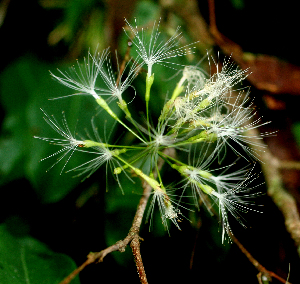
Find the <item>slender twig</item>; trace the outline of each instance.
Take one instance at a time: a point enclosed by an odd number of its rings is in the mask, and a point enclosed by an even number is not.
[[[151,186],[144,182],[143,184],[144,192],[142,197],[140,200],[137,211],[134,218],[133,225],[130,231],[130,232],[133,236],[133,237],[130,244],[133,254],[139,277],[142,284],[148,284],[145,271],[141,256],[140,249],[140,240],[139,233],[141,224],[146,207],[150,195],[152,190]]]
[[[281,282],[287,284],[292,284],[285,279],[279,276],[273,272],[268,270],[257,261],[246,249],[233,234],[230,234],[230,237],[239,248],[242,252],[255,267],[259,272],[259,276],[260,278],[263,276],[270,280],[270,282],[272,278],[275,278]]]
[[[208,1],[209,13],[209,23],[210,29],[217,30],[216,20],[215,11],[215,5],[214,0],[210,0]]]
[[[135,261],[137,269],[138,274],[140,279],[140,282],[143,284],[147,284],[148,282],[147,280],[145,271],[140,251],[140,239],[136,234],[135,236],[131,242],[130,245],[131,246]]]
[[[141,224],[146,207],[148,201],[152,190],[151,186],[144,181],[143,186],[144,190],[142,198],[140,200],[137,211],[134,218],[133,225],[130,231],[133,233],[133,238],[130,244],[132,250],[136,265],[140,281],[143,284],[148,284],[145,271],[141,256],[140,249],[140,241],[139,232]],[[172,148],[168,149],[165,149],[164,152],[170,156],[174,156],[176,151]],[[158,161],[157,170],[159,171],[162,167],[164,163],[164,160],[160,158]],[[158,172],[154,172],[154,177],[156,177]]]
[[[108,247],[100,252],[92,252],[87,256],[87,260],[70,274],[62,281],[58,284],[67,284],[71,282],[85,267],[92,263],[98,262],[102,262],[105,256],[110,253],[116,251],[124,252],[127,245],[131,242],[131,246],[136,263],[140,279],[142,284],[146,284],[147,282],[142,261],[141,261],[139,245],[139,235],[138,235],[141,224],[143,217],[144,212],[151,192],[151,187],[145,183],[144,186],[144,192],[140,200],[133,222],[128,234],[124,239],[117,242],[113,245]]]
[[[116,251],[124,252],[127,245],[130,244],[136,264],[139,277],[142,284],[148,284],[145,271],[141,256],[140,249],[140,239],[139,234],[140,228],[146,207],[148,201],[152,190],[151,186],[144,181],[142,184],[144,191],[139,203],[134,217],[133,222],[128,234],[124,239],[117,242],[113,245],[108,247],[100,252],[92,252],[88,254],[87,259],[84,263],[77,268],[71,273],[62,281],[58,284],[69,284],[84,268],[90,264],[98,262],[102,262],[105,256],[110,253]],[[164,163],[163,159],[158,160],[158,170],[160,170]],[[174,155],[174,149],[165,149],[168,151],[168,155]],[[156,173],[153,174],[156,176]]]
[[[118,250],[122,252],[125,248],[129,242],[130,240],[127,235],[127,237],[123,240],[119,241],[113,245],[99,252],[92,252],[88,254],[87,259],[84,263],[77,268],[71,273],[62,281],[58,284],[67,284],[71,282],[85,267],[92,263],[98,262],[102,262],[105,256],[110,253]]]
[[[283,169],[296,170],[300,170],[300,162],[298,161],[278,161],[278,165],[279,169]]]

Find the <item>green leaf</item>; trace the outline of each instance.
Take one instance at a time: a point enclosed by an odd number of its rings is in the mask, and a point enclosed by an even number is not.
[[[0,227],[0,283],[19,284],[53,284],[58,283],[63,280],[66,276],[76,268],[76,266],[73,260],[67,256],[63,254],[53,252],[42,243],[33,238],[28,236],[22,237],[15,236],[9,232],[6,225],[2,224]],[[78,276],[73,280],[72,284],[79,284],[80,282]]]

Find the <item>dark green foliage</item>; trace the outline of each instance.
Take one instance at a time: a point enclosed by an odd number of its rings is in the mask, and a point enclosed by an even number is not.
[[[14,235],[7,228],[6,224],[2,224],[0,227],[0,283],[21,284],[53,284],[58,283],[64,279],[69,273],[71,271],[76,268],[74,261],[66,255],[51,251],[46,245],[31,237],[27,236]],[[80,284],[78,277],[71,283]]]

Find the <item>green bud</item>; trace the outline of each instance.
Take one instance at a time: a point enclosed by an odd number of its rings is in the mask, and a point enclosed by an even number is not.
[[[104,148],[109,146],[105,143],[102,143],[90,140],[86,140],[84,141],[83,142],[84,147],[88,148],[91,147],[100,147]]]
[[[213,175],[207,171],[199,170],[198,171],[199,175],[203,177],[203,178],[207,178],[208,179],[212,177]]]
[[[179,173],[184,174],[185,172],[188,168],[188,166],[184,165],[180,166],[176,164],[172,164],[171,167],[177,170]]]
[[[199,104],[198,109],[199,110],[203,109],[209,106],[211,102],[209,99],[205,99]]]
[[[187,141],[188,142],[195,142],[195,143],[205,140],[208,136],[209,135],[206,130],[201,131],[199,134],[198,134],[189,138]]]
[[[198,119],[200,120],[195,120],[191,122],[189,128],[192,129],[199,127],[197,126],[211,127],[211,123],[210,123],[205,120],[202,120]]]
[[[138,168],[132,167],[131,167],[137,175],[144,179],[150,186],[154,189],[160,188],[160,184],[155,179],[150,177],[145,174],[140,170]]]
[[[121,173],[123,171],[128,168],[128,165],[123,165],[122,167],[118,167],[114,168],[114,174],[116,174],[116,175]]]
[[[150,90],[152,85],[154,81],[154,72],[150,77],[147,73],[146,82],[146,91],[145,98],[146,102],[149,102],[150,98]]]
[[[108,105],[105,100],[100,97],[96,99],[96,102],[104,109],[115,119],[118,121],[119,121],[118,117],[116,115],[111,109]]]
[[[217,135],[214,133],[209,133],[205,130],[204,130],[198,134],[194,136],[189,138],[187,141],[187,142],[192,143],[196,143],[205,141],[208,142],[213,142],[217,140]]]
[[[123,149],[116,149],[111,151],[111,152],[113,156],[117,156],[121,154],[126,152],[127,151],[124,147]]]
[[[214,192],[214,190],[211,186],[203,184],[197,183],[197,184],[202,191],[207,194],[209,195],[213,194],[211,193]]]
[[[121,101],[117,102],[117,103],[121,110],[123,110],[127,117],[127,118],[131,118],[131,114],[128,109],[127,104],[125,101],[125,100],[122,99]]]
[[[122,168],[121,167],[117,167],[116,169],[115,167],[113,173],[116,175],[120,174],[122,172]]]

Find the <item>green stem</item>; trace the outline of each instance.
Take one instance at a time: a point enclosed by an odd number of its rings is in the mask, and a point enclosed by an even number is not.
[[[152,85],[154,81],[154,72],[151,76],[148,74],[147,73],[146,82],[146,90],[145,94],[146,108],[146,115],[148,127],[149,136],[149,140],[151,141],[150,130],[149,111],[149,106],[150,96],[150,92]]]
[[[141,141],[144,143],[146,143],[146,141],[144,140],[131,129],[124,123],[119,119],[117,115],[113,112],[106,102],[105,100],[100,97],[96,99],[96,101],[101,107],[107,111],[107,113],[122,125],[136,137]]]
[[[145,149],[145,147],[143,146],[131,146],[125,145],[127,146],[121,145],[113,145],[105,143],[95,141],[91,140],[84,140],[83,143],[82,143],[85,148],[95,147],[108,148],[118,148],[135,149]]]
[[[132,117],[132,116],[128,108],[126,101],[122,99],[122,100],[117,103],[120,108],[125,114],[126,115],[125,118],[131,122],[141,136],[142,137],[144,138],[144,136],[137,124]]]
[[[123,159],[121,157],[117,156],[118,159],[130,168],[139,176],[143,179],[155,190],[159,189],[161,190],[160,184],[153,178],[152,178],[145,174],[139,169],[133,166],[129,163]]]
[[[186,145],[193,144],[201,142],[208,142],[210,143],[216,141],[218,137],[217,136],[215,133],[209,133],[205,130],[203,130],[203,131],[196,135],[191,137],[185,141],[182,142],[174,145],[166,146],[167,147],[174,147]]]

